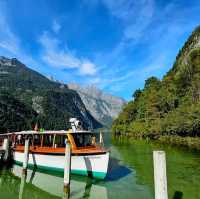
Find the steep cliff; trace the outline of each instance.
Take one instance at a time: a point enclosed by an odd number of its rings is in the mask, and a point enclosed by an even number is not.
[[[106,126],[110,126],[112,122],[118,115],[122,109],[126,102],[122,98],[114,96],[113,96],[102,91],[96,87],[92,85],[84,87],[82,87],[76,84],[72,83],[67,85],[69,86],[68,87],[78,92],[81,98],[87,109],[91,114],[94,118],[104,125]]]
[[[95,120],[87,110],[81,99],[75,90],[70,90],[67,86],[60,83],[54,82],[49,80],[49,79],[35,71],[32,70],[26,66],[16,59],[9,59],[4,57],[0,57],[0,93],[3,93],[10,98],[14,100],[7,100],[4,98],[3,104],[9,107],[12,107],[12,111],[16,109],[16,114],[20,114],[17,109],[16,102],[20,104],[21,109],[23,103],[24,108],[29,110],[34,113],[31,118],[27,117],[27,125],[26,122],[26,117],[24,117],[24,128],[31,128],[36,122],[42,127],[46,129],[65,129],[68,127],[68,123],[69,117],[76,117],[83,121],[85,127],[97,127],[101,126],[100,123]],[[9,114],[3,114],[3,106],[0,102],[0,108],[1,116],[0,125],[4,130],[20,130],[23,128],[18,125],[14,125],[16,118],[14,117],[13,119],[9,118]],[[11,125],[13,127],[10,129]],[[3,121],[7,121],[6,123]]]

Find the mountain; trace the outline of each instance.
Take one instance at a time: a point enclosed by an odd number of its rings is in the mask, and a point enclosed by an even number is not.
[[[123,106],[125,105],[126,101],[121,98],[114,96],[113,96],[102,91],[93,85],[82,87],[76,84],[72,83],[67,85],[69,88],[74,90],[77,91],[86,107],[86,108],[91,114],[95,119],[105,126],[110,126],[112,122],[118,115],[122,109]]]
[[[195,29],[178,54],[171,70],[160,80],[155,77],[151,77],[145,81],[144,89],[140,90],[141,89],[136,90],[133,95],[133,100],[128,103],[124,108],[122,112],[114,122],[112,128],[114,132],[129,133],[135,136],[144,137],[158,137],[162,135],[172,136],[176,135],[184,137],[187,136],[200,136],[200,26]]]
[[[0,93],[0,132],[8,132],[12,131],[16,129],[20,131],[26,129],[31,125],[32,119],[33,118],[37,116],[37,113],[31,108],[27,106],[23,103],[13,97],[7,93]]]
[[[95,120],[87,110],[80,97],[76,91],[69,89],[66,85],[52,81],[37,72],[32,70],[16,59],[9,59],[1,56],[0,59],[0,124],[2,132],[26,129],[31,129],[37,122],[40,127],[47,129],[64,129],[68,128],[68,121],[70,117],[76,117],[83,121],[84,127],[99,127],[102,125]]]

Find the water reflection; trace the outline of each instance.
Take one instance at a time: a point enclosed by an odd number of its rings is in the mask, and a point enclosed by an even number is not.
[[[111,157],[109,162],[109,166],[108,173],[106,179],[106,181],[115,181],[127,176],[128,175],[132,172],[132,170],[125,166],[120,164],[120,160],[117,159],[113,157]]]
[[[23,197],[24,186],[26,181],[26,173],[23,172],[21,176],[21,180],[19,192],[19,199],[22,199]]]
[[[63,199],[69,199],[70,197],[70,189],[69,187],[66,191],[64,187],[63,195]]]
[[[64,192],[63,185],[63,179],[62,175],[54,175],[36,170],[27,170],[27,174],[22,174],[22,167],[17,165],[13,165],[13,166],[10,170],[6,169],[0,169],[0,198],[10,198],[14,199],[16,198],[20,199],[27,198],[35,198],[56,199],[61,198],[65,199],[69,198],[68,194]],[[93,180],[89,178],[83,177],[72,176],[70,187],[70,195],[70,199],[81,198],[89,199],[93,198],[100,199],[107,199],[107,191],[106,187],[98,184],[98,182],[93,183]]]
[[[70,199],[78,199],[82,198],[87,199],[119,199],[123,198],[130,199],[134,198],[139,199],[154,199],[153,171],[152,150],[165,150],[167,155],[167,165],[168,185],[169,199],[200,199],[200,191],[199,187],[200,183],[200,152],[196,152],[187,150],[179,149],[168,146],[158,145],[154,143],[141,141],[129,142],[122,141],[119,143],[112,143],[115,145],[109,145],[111,152],[110,166],[108,175],[105,181],[98,181],[94,179],[73,175],[72,178],[70,188]],[[68,198],[68,195],[65,195],[63,191],[63,175],[47,173],[38,169],[32,170],[28,170],[26,178],[21,178],[22,168],[16,165],[11,169],[0,169],[0,199],[16,199],[21,198],[25,199],[29,198],[38,199],[55,199]]]
[[[146,185],[149,189],[153,198],[154,183],[153,176],[153,163],[152,154],[153,150],[163,150],[166,152],[167,164],[167,172],[168,190],[168,194],[170,199],[184,199],[182,198],[200,199],[200,191],[199,187],[200,183],[200,169],[199,165],[200,161],[200,152],[187,149],[179,147],[174,147],[169,145],[165,145],[154,142],[146,141],[137,141],[122,140],[114,142],[115,146],[120,154],[123,164],[130,167],[134,169],[135,173],[136,183],[139,185]]]
[[[174,199],[182,199],[183,195],[183,193],[179,191],[175,191],[173,198]]]

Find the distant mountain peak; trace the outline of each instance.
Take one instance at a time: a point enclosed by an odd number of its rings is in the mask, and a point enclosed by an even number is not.
[[[75,83],[69,83],[67,88],[74,90],[78,92],[81,98],[87,109],[95,119],[104,125],[108,126],[111,124],[112,120],[116,118],[121,111],[123,106],[127,103],[126,102],[125,100],[119,97],[117,97],[105,92],[100,89],[95,85],[93,85],[81,86]]]
[[[1,65],[12,66],[18,66],[16,65],[21,66],[25,67],[26,66],[22,63],[16,58],[11,58],[11,59],[4,56],[0,56],[0,63]]]
[[[68,87],[71,89],[79,91],[86,94],[89,94],[96,98],[100,97],[113,99],[114,101],[114,99],[119,100],[122,102],[126,103],[126,102],[123,98],[116,96],[113,95],[107,92],[105,92],[103,91],[94,84],[90,84],[83,86],[78,85],[80,84],[72,83],[68,83]]]

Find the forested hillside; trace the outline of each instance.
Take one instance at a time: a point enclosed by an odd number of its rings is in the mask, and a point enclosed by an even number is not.
[[[85,127],[97,127],[101,126],[99,122],[96,121],[86,109],[80,97],[75,91],[68,89],[67,85],[66,85],[52,81],[40,74],[26,67],[26,66],[16,59],[9,59],[4,57],[0,57],[0,132],[15,131],[28,129],[32,129],[36,122],[41,128],[50,129],[65,129],[69,127],[69,123],[68,122],[70,117],[76,117],[83,121]]]
[[[155,138],[163,135],[193,136],[200,136],[200,27],[197,27],[179,53],[171,70],[160,80],[155,77],[151,77],[146,80],[145,83],[144,89],[140,90],[141,89],[136,90],[133,95],[133,100],[127,104],[117,119],[113,123],[112,128],[113,132],[121,134],[129,133],[134,136],[145,137],[150,137]]]

